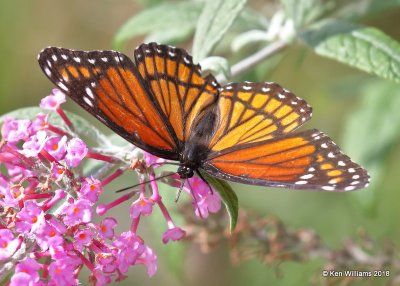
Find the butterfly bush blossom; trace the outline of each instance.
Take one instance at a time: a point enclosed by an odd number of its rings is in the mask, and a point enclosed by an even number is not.
[[[152,214],[154,208],[158,206],[166,221],[166,230],[161,238],[164,243],[181,240],[185,237],[185,231],[174,223],[160,195],[154,170],[167,162],[148,153],[143,152],[143,159],[131,158],[130,163],[122,164],[120,159],[107,154],[102,154],[91,149],[83,140],[76,135],[73,124],[61,107],[65,100],[65,95],[55,88],[52,94],[42,99],[40,106],[46,113],[37,114],[34,120],[6,118],[1,128],[0,161],[2,168],[0,175],[0,281],[13,272],[8,285],[79,285],[78,275],[82,267],[87,267],[91,273],[90,280],[93,285],[103,285],[124,279],[130,266],[141,264],[146,265],[148,276],[153,276],[157,270],[157,257],[154,251],[139,235],[138,228],[141,218]],[[211,213],[219,211],[222,199],[203,180],[194,177],[185,181],[182,189],[192,197],[194,210],[199,218],[205,218]],[[119,194],[114,201],[99,205],[99,199],[104,191],[105,186],[129,169],[138,170],[140,189]],[[81,175],[85,159],[102,160],[106,166],[119,162],[118,169],[101,178]],[[131,227],[119,234],[115,229],[119,223],[116,218],[106,216],[108,211],[126,201],[132,202],[130,208],[124,210],[131,217]],[[174,187],[182,187],[177,173],[165,176],[163,181]],[[57,113],[64,124],[57,126],[49,122],[50,113]],[[98,215],[103,219],[98,220],[94,220]]]

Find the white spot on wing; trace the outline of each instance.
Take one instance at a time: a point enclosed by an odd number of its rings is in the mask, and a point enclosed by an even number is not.
[[[309,179],[313,177],[315,175],[311,174],[307,174],[300,177],[302,179]]]
[[[89,63],[94,64],[95,64],[95,59],[90,59],[89,57],[88,61]]]
[[[86,92],[90,98],[94,99],[94,96],[92,90],[88,87],[87,86],[85,90]]]
[[[357,187],[353,186],[347,186],[347,188],[346,186],[344,190],[346,191],[350,191],[355,189]]]
[[[51,76],[51,72],[49,68],[45,67],[44,70],[46,74],[46,75],[50,77]]]
[[[73,58],[74,60],[75,61],[79,63],[81,62],[81,59],[78,57],[75,57]]]
[[[52,57],[53,61],[57,61],[57,56],[53,54]]]
[[[63,83],[59,82],[57,85],[62,89],[65,91],[68,91],[68,89]]]
[[[84,96],[83,99],[85,102],[86,103],[91,107],[93,107],[93,104],[90,100],[90,99]]]
[[[278,97],[282,99],[286,97],[286,96],[280,93],[279,92]]]
[[[68,58],[68,56],[64,54],[61,54],[61,57],[65,60],[69,59]]]
[[[298,181],[294,183],[300,185],[306,184],[309,182],[307,181],[303,181],[305,180],[301,181]]]
[[[324,190],[329,191],[333,191],[335,188],[332,186],[322,186],[321,188]]]
[[[250,86],[243,86],[243,89],[246,90],[250,90],[253,88]]]
[[[343,161],[339,161],[338,164],[340,166],[345,166],[346,165]]]
[[[100,59],[104,62],[107,62],[108,60],[108,58],[107,57],[103,57]]]
[[[336,184],[337,183],[337,179],[331,179],[331,181],[330,179],[328,183],[331,184]]]
[[[190,62],[189,58],[185,55],[183,58],[183,59],[186,64],[190,64]]]

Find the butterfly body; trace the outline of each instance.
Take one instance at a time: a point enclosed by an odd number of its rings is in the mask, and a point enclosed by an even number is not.
[[[50,80],[81,106],[115,132],[136,146],[156,156],[179,162],[178,173],[182,179],[191,178],[199,168],[216,177],[236,182],[274,187],[331,191],[350,191],[368,186],[369,177],[366,171],[343,153],[329,137],[317,130],[293,132],[311,117],[311,108],[306,102],[275,83],[232,83],[221,87],[212,75],[202,78],[200,66],[193,64],[191,56],[183,49],[151,43],[141,45],[136,49],[134,62],[123,54],[112,51],[98,51],[86,52],[52,47],[44,49],[39,56],[39,64]]]
[[[181,178],[184,179],[191,178],[194,174],[204,163],[207,159],[209,152],[208,144],[207,140],[213,132],[213,127],[215,123],[215,116],[212,110],[208,110],[206,115],[202,118],[192,131],[187,144],[184,145],[180,154],[180,165],[177,171]]]

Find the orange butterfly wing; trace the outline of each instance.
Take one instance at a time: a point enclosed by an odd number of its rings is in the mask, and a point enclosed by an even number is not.
[[[310,130],[299,133],[291,133],[311,117],[311,107],[303,100],[274,83],[246,83],[230,84],[221,89],[220,96],[214,111],[218,120],[209,144],[210,152],[202,167],[209,173],[220,178],[249,184],[298,189],[339,190],[351,190],[365,187],[369,181],[369,177],[366,171],[341,152],[332,140],[322,133],[316,130]]]
[[[299,127],[311,117],[311,107],[303,100],[274,83],[254,83],[246,82],[244,83],[235,83],[229,84],[221,88],[219,99],[215,111],[219,120],[214,135],[211,139],[209,149],[213,151],[217,151],[225,149],[235,145],[262,141],[274,138],[288,133]]]
[[[215,176],[220,178],[243,183],[295,189],[311,189],[333,191],[348,191],[366,187],[369,182],[369,177],[365,169],[355,163],[339,149],[331,139],[318,130],[308,130],[304,132],[287,135],[274,139],[236,146],[211,154],[203,166],[206,171]]]
[[[164,158],[178,160],[178,143],[172,127],[166,123],[165,117],[159,107],[153,95],[146,88],[146,84],[130,59],[126,56],[120,53],[112,51],[97,51],[87,52],[51,47],[43,50],[39,56],[39,64],[49,79],[80,105],[114,131],[130,142],[147,151]]]
[[[158,45],[154,43],[140,45],[135,51],[135,58],[137,67],[147,86],[151,91],[173,129],[182,147],[189,139],[192,129],[204,114],[206,110],[216,102],[218,95],[218,90],[219,86],[212,75],[202,78],[200,66],[193,64],[192,58],[185,50],[163,45]]]

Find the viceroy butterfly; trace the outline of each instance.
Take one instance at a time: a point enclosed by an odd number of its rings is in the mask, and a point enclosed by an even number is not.
[[[293,132],[311,117],[312,109],[306,102],[275,83],[254,83],[250,82],[232,83],[221,87],[212,75],[202,77],[200,66],[193,63],[192,58],[185,50],[169,46],[151,43],[141,45],[134,51],[134,63],[124,54],[113,51],[80,51],[51,47],[44,49],[38,59],[40,66],[49,79],[81,106],[115,132],[138,147],[159,157],[180,162],[178,173],[182,179],[190,178],[200,168],[215,177],[247,184],[296,189],[307,189],[331,191],[348,191],[366,187],[370,181],[367,171],[347,157],[328,136],[315,129],[295,133]]]

